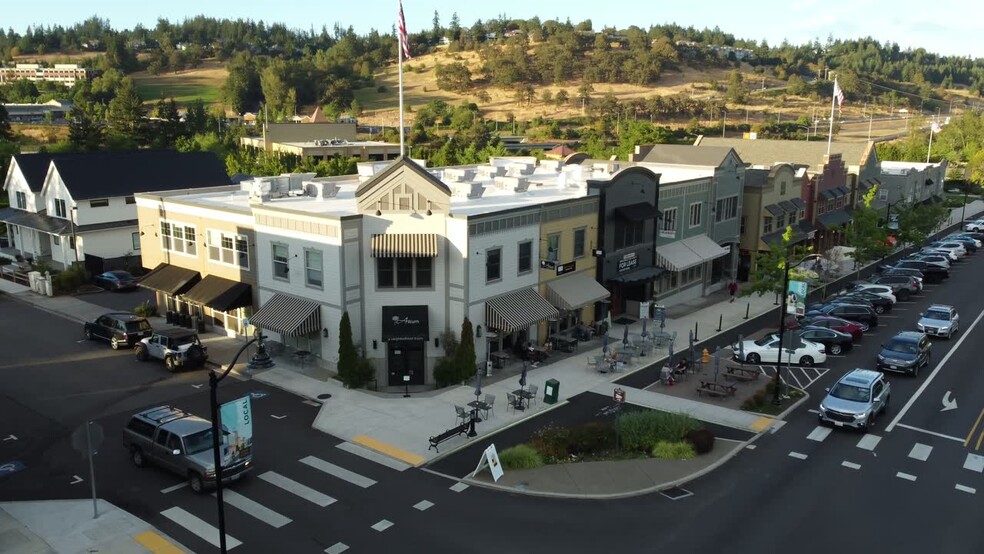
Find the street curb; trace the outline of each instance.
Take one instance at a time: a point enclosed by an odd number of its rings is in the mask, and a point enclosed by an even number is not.
[[[44,307],[38,304],[22,298],[16,294],[6,294],[10,299],[23,305],[29,306],[53,315],[58,316],[71,321],[84,324],[86,322],[85,319],[59,311]]]

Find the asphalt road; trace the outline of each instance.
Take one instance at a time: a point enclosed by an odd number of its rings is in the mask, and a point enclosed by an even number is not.
[[[79,298],[91,303],[106,307],[108,311],[133,311],[137,306],[149,301],[150,303],[155,304],[156,300],[154,292],[147,289],[139,287],[135,290],[114,292],[104,291],[85,295]]]

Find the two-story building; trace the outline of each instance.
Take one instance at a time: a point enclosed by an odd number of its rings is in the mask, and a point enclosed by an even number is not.
[[[787,227],[792,227],[791,245],[813,240],[816,230],[812,222],[807,218],[806,205],[803,199],[803,190],[808,182],[806,167],[789,164],[777,164],[770,167],[751,166],[746,169],[743,196],[743,208],[741,218],[741,237],[738,279],[744,281],[754,267],[756,253],[767,250],[772,242],[781,241]]]
[[[0,210],[0,220],[6,224],[13,243],[5,253],[8,257],[13,254],[61,268],[77,263],[84,263],[90,272],[101,272],[107,263],[115,267],[135,264],[141,250],[141,233],[149,230],[139,227],[134,193],[193,187],[199,189],[229,184],[223,162],[210,153],[179,153],[168,149],[59,154],[39,153],[14,155],[3,186],[9,195],[10,207]]]
[[[930,163],[886,161],[881,162],[880,185],[877,192],[877,198],[885,207],[888,218],[894,212],[889,206],[909,205],[918,203],[941,202],[943,197],[943,187],[949,162],[945,159],[938,162]]]

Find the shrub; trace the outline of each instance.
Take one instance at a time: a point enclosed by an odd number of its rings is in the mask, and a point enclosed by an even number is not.
[[[613,449],[615,436],[612,425],[607,422],[591,422],[570,429],[567,439],[567,455],[579,457],[591,455]]]
[[[377,87],[377,93],[386,93],[387,91],[387,87],[383,85],[381,85]]]
[[[685,441],[669,442],[671,441],[658,441],[652,449],[652,457],[659,459],[670,459],[681,460],[694,458],[696,454],[693,446],[689,442]]]
[[[56,291],[63,293],[70,293],[75,291],[86,282],[84,270],[79,266],[73,266],[64,271],[52,275],[53,285]]]
[[[537,450],[526,444],[520,444],[509,448],[499,453],[499,459],[504,469],[512,470],[519,469],[534,469],[540,467],[544,464],[543,458]]]
[[[553,424],[548,424],[535,432],[532,441],[532,445],[536,450],[542,454],[546,463],[554,463],[568,459],[568,442],[570,435],[570,430],[564,427],[560,427]]]
[[[152,304],[149,300],[135,307],[133,311],[136,314],[145,317],[153,317],[158,315],[158,309],[156,304]]]
[[[695,453],[699,455],[711,452],[713,449],[715,438],[713,432],[707,429],[698,429],[687,432],[686,441],[692,445]]]
[[[446,356],[441,358],[436,364],[434,368],[434,378],[438,389],[460,382],[455,359]]]
[[[617,425],[621,443],[625,449],[647,452],[659,441],[682,441],[689,431],[701,428],[701,423],[688,415],[649,410],[640,410],[626,413],[618,418]]]

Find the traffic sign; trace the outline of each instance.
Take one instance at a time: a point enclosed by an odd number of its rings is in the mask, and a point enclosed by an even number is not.
[[[104,438],[103,428],[96,423],[88,422],[90,435],[87,440],[86,431],[86,423],[75,430],[71,437],[72,446],[86,457],[89,453],[91,447],[91,454],[96,454],[97,450]]]
[[[613,397],[614,401],[620,404],[624,403],[626,395],[625,390],[621,388],[615,388],[613,392]]]

